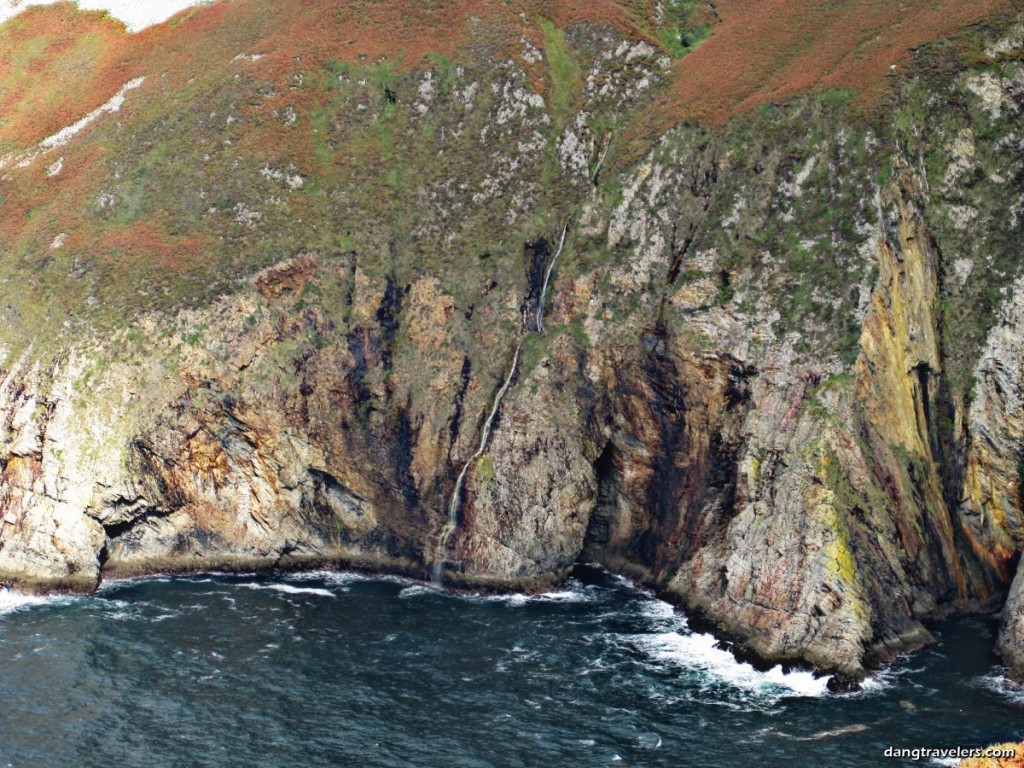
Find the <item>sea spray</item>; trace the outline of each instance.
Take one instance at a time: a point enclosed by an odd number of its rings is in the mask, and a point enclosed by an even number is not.
[[[59,598],[34,595],[29,595],[17,592],[7,588],[0,588],[0,614],[6,613],[27,607],[47,603]]]

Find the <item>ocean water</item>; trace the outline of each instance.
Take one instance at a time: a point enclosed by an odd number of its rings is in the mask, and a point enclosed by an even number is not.
[[[885,759],[885,747],[970,747],[1024,737],[1024,692],[1005,681],[991,651],[998,622],[992,617],[956,620],[934,628],[940,643],[879,672],[861,694],[833,695],[807,671],[756,670],[717,647],[713,638],[693,632],[667,604],[601,571],[582,569],[563,591],[532,597],[460,596],[407,581],[322,572],[276,577],[214,575],[110,582],[95,597],[27,598],[0,591],[0,766],[19,768],[93,767],[350,766],[859,766],[943,764]]]

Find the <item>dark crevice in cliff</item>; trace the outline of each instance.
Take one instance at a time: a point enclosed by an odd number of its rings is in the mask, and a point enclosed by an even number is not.
[[[956,534],[954,529],[953,541],[949,541],[945,526],[949,523],[946,505],[936,508],[931,504],[926,486],[931,484],[930,469],[922,460],[908,459],[905,464],[906,475],[910,482],[912,509],[920,510],[920,534],[922,549],[915,552],[911,547],[912,557],[911,584],[933,598],[940,604],[951,603],[958,597],[958,563],[950,561],[944,543],[955,549]],[[915,615],[925,616],[927,612],[915,610]],[[937,522],[936,516],[947,518]]]
[[[708,475],[706,496],[719,498],[720,510],[730,519],[740,513],[740,507],[736,504],[739,457],[738,446],[725,440],[721,432],[717,431],[712,434],[709,449]],[[693,529],[689,532],[692,538],[691,545],[702,546],[706,544],[702,539],[706,531]]]
[[[346,255],[348,259],[346,287],[344,299],[344,307],[351,308],[354,302],[354,298],[355,282],[357,270],[357,254],[353,251],[349,251]]]
[[[171,511],[180,507],[185,503],[186,499],[182,489],[169,480],[175,467],[173,461],[161,455],[150,446],[141,440],[135,440],[131,443],[129,460],[132,466],[133,476],[147,483],[151,483],[156,493],[146,492],[152,499],[160,499],[162,506]]]
[[[465,396],[470,382],[472,370],[472,362],[468,355],[464,357],[460,374],[460,386],[454,401],[454,414],[451,422],[449,426],[449,454],[458,437],[462,421]]]
[[[950,381],[949,334],[957,332],[947,324],[942,293],[948,283],[947,260],[934,235],[927,232],[927,251],[933,255],[937,277],[937,296],[934,311],[935,333],[938,356],[944,371],[924,371],[918,366],[919,385],[924,405],[929,445],[940,483],[940,488],[952,529],[952,544],[959,562],[948,565],[955,572],[962,573],[968,600],[984,600],[1008,587],[1008,579],[1012,578],[1013,570],[1009,570],[1006,577],[978,556],[961,527],[960,510],[963,494],[968,438],[965,427],[963,434],[957,434],[957,401],[959,397],[962,417],[965,421],[969,407],[970,390],[960,393],[955,392]]]
[[[328,541],[338,538],[347,543],[351,540],[348,527],[338,521],[350,517],[362,517],[365,501],[333,475],[326,471],[311,467],[307,470],[311,481],[312,493],[304,492],[300,505],[300,511],[305,521],[323,540]]]
[[[677,246],[677,225],[673,223],[670,245],[670,251],[672,258],[668,272],[667,281],[669,285],[675,285],[679,277],[682,263],[689,251],[693,243],[697,225],[691,222],[688,227],[686,235],[681,246]]]
[[[715,189],[719,176],[719,163],[716,150],[711,157],[709,168],[694,168],[690,178],[689,191],[699,203],[699,210],[692,213],[693,217],[686,226],[686,232],[680,245],[679,241],[679,225],[673,222],[669,241],[669,267],[666,278],[667,285],[671,286],[675,285],[681,274],[683,262],[690,252],[708,217],[708,212],[711,207]]]
[[[101,523],[108,540],[112,540],[120,538],[133,529],[151,519],[163,516],[162,512],[153,508],[147,508],[136,516],[118,523]]]
[[[737,363],[730,368],[725,393],[727,406],[732,410],[742,409],[747,410],[751,403],[750,381],[758,375],[757,369],[753,366]]]
[[[286,539],[279,549],[277,556],[274,562],[274,568],[278,569],[286,566],[289,557],[297,553],[309,552],[304,548],[299,546]]]
[[[931,403],[929,395],[929,384],[932,371],[928,364],[923,362],[916,365],[913,369],[913,373],[916,377],[916,381],[924,419],[924,425],[918,425],[920,433],[927,435],[931,438],[933,434],[931,427],[932,423],[931,408]],[[934,445],[934,439],[929,441]]]
[[[377,409],[373,406],[373,395],[367,383],[371,365],[370,355],[373,353],[372,342],[366,329],[360,326],[352,329],[345,337],[348,349],[353,359],[353,364],[345,374],[346,383],[349,389],[354,395],[353,411],[359,423],[365,425],[369,423],[370,414]]]
[[[943,495],[952,522],[954,546],[960,561],[960,569],[968,576],[967,583],[976,585],[980,593],[975,597],[983,599],[1007,589],[1014,573],[1013,568],[1001,572],[990,563],[978,556],[962,527],[961,501],[964,495],[964,481],[969,440],[967,417],[970,407],[971,387],[959,393],[951,384],[949,371],[953,363],[949,354],[951,347],[950,333],[957,333],[947,322],[947,312],[941,310],[946,305],[941,295],[948,283],[947,260],[935,237],[929,234],[929,251],[934,254],[938,276],[939,304],[935,316],[938,354],[945,370],[937,375],[937,385],[933,396],[935,416],[928,433],[933,456],[939,473]],[[957,433],[957,416],[958,404],[964,426]]]
[[[658,444],[653,447],[652,472],[646,495],[650,525],[637,537],[637,552],[642,562],[656,572],[666,568],[677,544],[677,533],[680,523],[680,511],[686,490],[686,474],[678,463],[678,457],[690,453],[690,443],[686,422],[685,390],[674,360],[666,354],[668,330],[659,323],[650,334],[644,334],[643,345],[647,352],[641,364],[642,374],[651,396],[649,406],[657,424]]]
[[[398,316],[401,310],[401,304],[405,292],[398,287],[393,276],[388,276],[385,291],[376,315],[382,334],[380,353],[382,367],[385,372],[392,370],[392,351],[399,327]]]
[[[524,330],[531,333],[539,330],[537,318],[545,273],[551,256],[550,243],[542,236],[535,241],[524,244],[524,255],[526,263],[527,293],[521,306],[521,314],[523,318]]]
[[[131,532],[137,531],[149,521],[166,516],[167,511],[153,507],[147,506],[139,509],[137,514],[133,513],[131,517],[114,523],[106,523],[99,521],[104,531],[105,540],[97,556],[98,564],[101,570],[109,559],[111,545],[116,541],[120,541],[123,545],[129,542]],[[130,505],[127,500],[114,506],[133,507],[143,500],[138,499]]]
[[[599,153],[596,163],[590,174],[591,184],[595,189],[599,187],[602,169],[612,143],[612,134],[609,132],[606,137],[603,148]]]
[[[613,443],[609,440],[593,464],[597,487],[597,498],[590,514],[584,537],[583,547],[578,561],[582,563],[601,563],[611,537],[612,517],[621,488],[622,471],[621,466],[621,458]]]
[[[588,522],[581,562],[597,562],[653,583],[662,583],[688,555],[708,544],[718,528],[736,512],[738,494],[738,467],[743,441],[734,431],[751,402],[750,380],[757,372],[748,366],[732,364],[722,387],[725,410],[722,423],[716,415],[705,425],[699,393],[694,393],[693,414],[688,403],[687,364],[675,355],[671,338],[664,325],[658,322],[642,336],[636,366],[617,367],[613,398],[606,408],[617,417],[606,419],[606,425],[619,424],[612,438],[604,443],[593,465],[598,495]],[[597,408],[588,420],[597,431],[599,416]],[[628,488],[624,477],[627,464],[631,480]]]
[[[398,410],[397,417],[397,423],[393,431],[394,437],[393,451],[395,476],[401,493],[407,509],[412,510],[418,507],[420,500],[419,492],[411,470],[413,461],[414,433],[407,408]]]
[[[718,182],[719,172],[719,163],[716,150],[714,149],[709,168],[703,170],[699,168],[694,169],[690,182],[690,190],[693,195],[701,200],[702,212],[706,213],[710,207],[714,186]]]

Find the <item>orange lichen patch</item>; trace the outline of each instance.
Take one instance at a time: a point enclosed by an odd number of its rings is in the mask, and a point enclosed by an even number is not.
[[[0,216],[0,237],[9,242],[17,238],[28,221],[30,213],[35,205],[23,196],[12,195],[4,199]]]
[[[495,0],[479,3],[466,0],[442,4],[355,2],[333,2],[246,0],[242,2],[220,2],[184,13],[172,23],[154,26],[137,35],[128,35],[120,24],[97,13],[82,13],[68,3],[31,8],[0,27],[0,149],[24,149],[69,125],[105,102],[131,78],[141,75],[158,76],[165,87],[179,87],[193,77],[219,71],[227,75],[230,60],[240,53],[262,53],[259,70],[267,76],[282,76],[330,60],[397,59],[405,66],[417,65],[429,53],[452,55],[466,42],[472,24],[489,24],[497,15],[508,16],[508,10]]]
[[[674,79],[666,97],[656,108],[661,126],[679,120],[722,122],[761,103],[781,101],[816,86],[842,86],[856,88],[861,105],[871,105],[885,90],[890,67],[906,60],[914,47],[954,34],[958,29],[1009,8],[1012,0],[950,0],[938,4],[930,0],[860,0],[856,2],[773,0],[721,0],[715,6],[722,20],[708,40],[675,65]]]
[[[430,53],[453,55],[467,40],[472,24],[491,22],[496,14],[505,15],[500,3],[490,0],[483,2],[410,3],[374,2],[367,0],[314,2],[303,0],[285,3],[272,3],[265,0],[249,0],[238,3],[220,3],[198,10],[187,23],[190,38],[218,40],[213,52],[221,65],[240,53],[263,55],[255,69],[269,76],[284,76],[330,60],[347,61],[387,59],[400,61],[403,66],[414,66]],[[174,31],[170,29],[157,41],[155,32],[147,38],[148,44],[164,46]],[[183,51],[194,66],[196,52],[191,45]],[[206,57],[211,52],[203,50],[198,55]],[[481,21],[472,22],[473,15]]]
[[[130,60],[123,57],[120,45],[126,34],[118,23],[97,13],[82,13],[68,3],[50,7],[32,8],[0,27],[0,148],[24,148],[74,122],[113,96],[137,71]]]
[[[1006,743],[993,747],[1003,752],[1015,752],[1015,757],[999,758],[969,758],[960,763],[961,768],[1024,768],[1024,741],[1018,744]]]

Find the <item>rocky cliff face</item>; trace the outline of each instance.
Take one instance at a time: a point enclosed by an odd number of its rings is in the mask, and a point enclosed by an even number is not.
[[[442,580],[457,588],[534,589],[558,583],[580,561],[596,562],[660,590],[756,657],[803,662],[854,680],[869,666],[930,641],[925,619],[999,606],[1014,578],[1022,537],[1024,286],[1015,280],[1024,183],[1019,126],[1024,36],[1011,19],[920,55],[915,71],[899,77],[880,117],[850,117],[835,89],[765,108],[717,127],[677,125],[646,146],[628,129],[673,74],[661,49],[614,26],[576,19],[562,28],[523,17],[513,56],[477,28],[458,65],[442,57],[403,71],[386,62],[291,62],[261,74],[258,51],[234,57],[238,77],[158,86],[213,115],[207,120],[142,85],[148,106],[77,140],[56,165],[27,153],[7,161],[2,184],[92,184],[82,202],[60,204],[7,232],[6,267],[25,284],[5,283],[4,369],[0,372],[0,581],[25,589],[93,589],[102,576],[220,568],[355,566]],[[137,272],[130,245],[110,257],[111,232],[138,233],[143,225],[177,241],[188,264]],[[1016,674],[1024,676],[1024,606],[1017,576],[1000,647]],[[183,232],[200,233],[209,259],[191,262]],[[250,142],[259,130],[283,138],[279,156]],[[565,225],[568,233],[546,297],[541,287]],[[483,425],[511,371],[489,438],[480,452]],[[62,285],[87,293],[80,303],[52,294]],[[455,481],[468,461],[465,486],[450,514]]]

